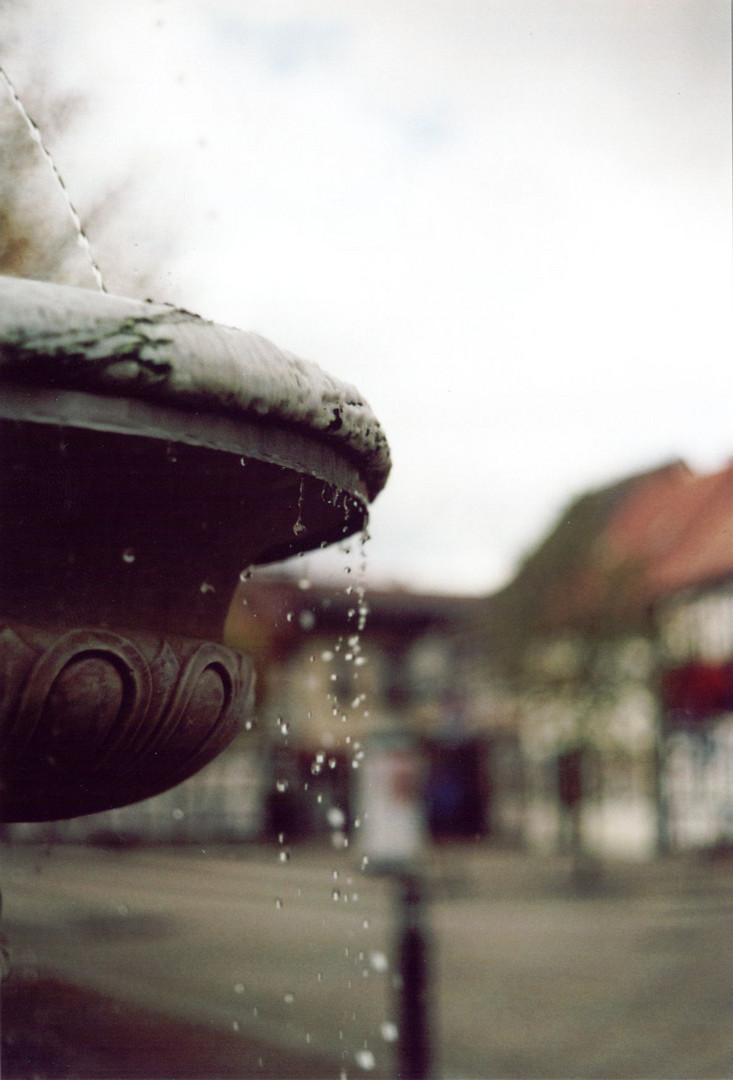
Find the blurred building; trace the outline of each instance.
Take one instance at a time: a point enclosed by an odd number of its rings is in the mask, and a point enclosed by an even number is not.
[[[436,837],[482,836],[488,834],[490,793],[486,741],[467,696],[460,631],[478,601],[459,597],[417,595],[402,590],[370,591],[367,597],[358,585],[340,587],[282,579],[243,583],[233,604],[228,627],[229,642],[255,657],[258,675],[258,735],[262,773],[266,778],[264,826],[270,836],[313,837],[335,831],[346,834],[359,824],[358,794],[360,774],[370,743],[388,733],[404,736],[421,760],[428,830]]]
[[[485,680],[495,688],[498,712],[516,711],[525,771],[525,836],[530,844],[555,847],[578,840],[595,851],[647,855],[662,847],[729,845],[733,837],[733,464],[712,475],[702,475],[677,462],[582,496],[570,506],[506,588],[485,601],[475,632],[485,659]]]

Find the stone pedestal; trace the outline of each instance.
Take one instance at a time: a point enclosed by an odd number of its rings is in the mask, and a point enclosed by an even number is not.
[[[389,469],[388,449],[377,422],[357,392],[258,337],[205,322],[185,312],[71,288],[0,278],[0,752],[0,809],[4,821],[54,820],[128,804],[172,787],[205,765],[235,737],[252,704],[253,676],[249,659],[221,645],[224,620],[241,570],[339,540],[365,526],[369,501],[381,489]]]

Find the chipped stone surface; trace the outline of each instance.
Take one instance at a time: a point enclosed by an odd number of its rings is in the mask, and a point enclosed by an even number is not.
[[[310,432],[314,436],[341,446],[354,458],[372,499],[382,489],[390,469],[389,447],[380,426],[366,401],[354,387],[336,380],[315,364],[299,359],[256,334],[214,324],[188,312],[160,304],[117,297],[74,287],[0,276],[0,378],[52,388],[81,390],[111,396],[135,396],[182,408],[261,418]]]

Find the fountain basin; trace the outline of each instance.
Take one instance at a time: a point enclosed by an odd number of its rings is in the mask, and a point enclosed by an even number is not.
[[[170,787],[212,759],[236,734],[251,702],[252,676],[250,661],[221,644],[224,621],[241,570],[341,540],[365,527],[369,504],[387,480],[390,453],[378,423],[358,392],[253,334],[219,326],[177,309],[46,283],[0,277],[0,658],[7,688],[0,702],[1,763],[0,806],[5,820],[47,820],[122,805]]]

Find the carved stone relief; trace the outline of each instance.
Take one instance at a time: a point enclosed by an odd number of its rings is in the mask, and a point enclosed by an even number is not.
[[[218,644],[179,639],[165,640],[141,633],[131,637],[99,628],[62,632],[5,624],[0,633],[0,753],[3,763],[0,781],[0,804],[4,821],[50,820],[85,814],[134,802],[174,786],[203,767],[234,738],[251,707],[253,694],[252,663],[247,657]]]

